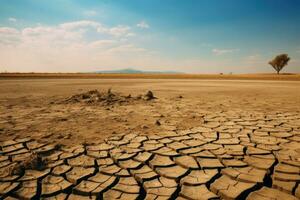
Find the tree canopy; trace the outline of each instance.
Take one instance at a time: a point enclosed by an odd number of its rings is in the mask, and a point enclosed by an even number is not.
[[[277,55],[274,59],[269,62],[269,63],[276,71],[278,75],[279,73],[288,63],[290,59],[288,56],[288,54],[279,54],[281,55]]]

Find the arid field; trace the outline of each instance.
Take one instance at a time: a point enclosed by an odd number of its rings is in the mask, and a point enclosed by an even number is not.
[[[0,82],[0,199],[25,199],[55,197],[59,199],[229,199],[298,199],[300,195],[300,75],[294,75],[146,75],[62,75],[52,74],[45,75],[1,74]],[[154,98],[147,92],[152,90]]]

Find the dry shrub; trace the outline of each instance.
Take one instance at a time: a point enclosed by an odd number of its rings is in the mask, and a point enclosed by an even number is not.
[[[13,166],[10,170],[10,174],[12,175],[19,174],[23,174],[26,169],[39,170],[45,169],[46,161],[42,159],[41,155],[37,154],[39,153],[31,152],[29,156],[24,157],[24,160],[20,161],[14,165]]]

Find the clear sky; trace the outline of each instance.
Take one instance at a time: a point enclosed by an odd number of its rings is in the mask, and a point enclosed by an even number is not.
[[[278,53],[289,53],[291,61],[284,71],[289,72],[300,72],[300,0],[294,0],[72,0],[0,0],[0,71],[41,72],[83,72],[99,70],[111,70],[125,68],[132,68],[142,70],[157,70],[178,71],[192,73],[257,73],[272,72],[273,70],[267,63]]]

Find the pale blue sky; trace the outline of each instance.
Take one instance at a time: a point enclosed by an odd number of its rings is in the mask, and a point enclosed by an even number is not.
[[[31,0],[2,0],[0,4],[0,71],[11,71],[70,72],[120,69],[129,67],[141,70],[156,70],[179,71],[193,73],[257,73],[272,72],[272,68],[266,63],[278,53],[289,53],[291,60],[289,66],[285,68],[285,72],[300,72],[300,1],[296,0],[165,0],[101,0],[53,0],[49,1]]]

